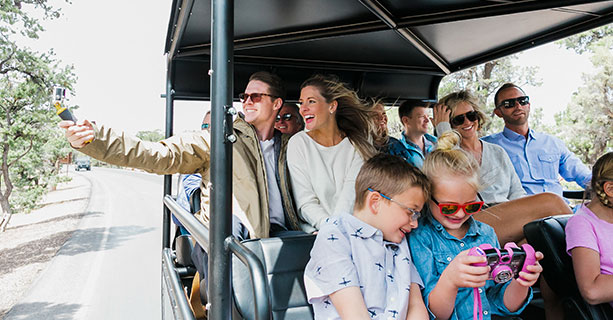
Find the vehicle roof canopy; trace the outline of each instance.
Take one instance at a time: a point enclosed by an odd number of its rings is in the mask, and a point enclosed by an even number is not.
[[[234,98],[245,87],[250,74],[261,69],[278,73],[286,83],[289,99],[297,99],[301,82],[314,73],[334,73],[364,96],[380,96],[392,101],[407,98],[435,100],[439,81],[444,75],[603,25],[613,22],[613,1],[556,1],[534,0],[512,1],[438,0],[235,0],[234,77]],[[209,70],[211,42],[211,0],[173,0],[165,49],[173,68],[170,79],[177,99],[209,100],[210,96]]]

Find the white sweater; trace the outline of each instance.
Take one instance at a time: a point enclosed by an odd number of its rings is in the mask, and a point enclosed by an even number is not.
[[[358,173],[364,161],[360,155],[351,143],[348,138],[344,138],[340,143],[331,147],[324,147],[313,140],[306,132],[302,131],[294,135],[289,141],[287,153],[287,158],[294,198],[300,217],[308,224],[302,224],[302,229],[306,232],[312,232],[319,229],[322,222],[327,218],[336,214],[352,212],[355,199],[355,181]]]

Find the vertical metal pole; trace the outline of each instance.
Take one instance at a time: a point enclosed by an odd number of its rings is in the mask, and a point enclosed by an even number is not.
[[[172,87],[172,82],[171,82],[174,70],[174,61],[168,61],[167,67],[166,92],[166,114],[165,137],[167,138],[173,135],[173,120],[174,98],[174,91]],[[170,210],[165,206],[163,206],[163,224],[162,228],[163,232],[163,248],[170,248],[170,231],[171,227],[170,218]],[[171,194],[172,188],[172,175],[164,175],[164,196]]]
[[[231,114],[227,110],[232,107],[233,84],[233,74],[234,0],[212,0],[212,8],[211,37],[212,41],[211,60],[211,114],[212,122],[211,171],[211,193],[210,206],[211,210],[210,225],[209,270],[208,288],[211,307],[208,314],[209,319],[222,320],[231,319],[231,287],[230,274],[231,262],[229,252],[225,247],[225,240],[231,233],[232,157],[232,144],[227,137],[233,134]]]

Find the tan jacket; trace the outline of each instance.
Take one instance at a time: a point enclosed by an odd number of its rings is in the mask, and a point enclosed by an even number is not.
[[[111,164],[137,168],[156,174],[197,173],[202,174],[202,205],[201,212],[198,216],[208,227],[209,217],[208,185],[210,174],[210,159],[209,134],[205,131],[196,132],[174,136],[159,142],[148,142],[103,127],[96,128],[94,141],[78,150],[92,157]],[[293,201],[286,160],[286,152],[289,136],[281,134],[275,130],[275,148],[277,163],[277,177],[267,177],[262,152],[255,128],[240,118],[234,120],[234,130],[237,140],[233,146],[233,212],[245,224],[252,238],[265,238],[269,236],[270,224],[268,210],[269,204],[267,179],[271,178],[277,181],[281,194],[287,225],[290,230],[299,230],[299,222]]]

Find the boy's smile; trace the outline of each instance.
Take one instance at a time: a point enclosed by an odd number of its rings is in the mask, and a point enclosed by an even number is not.
[[[417,220],[410,219],[413,214],[407,208],[420,211],[425,202],[423,193],[421,187],[411,187],[403,192],[393,196],[394,202],[379,196],[379,209],[377,214],[373,217],[371,225],[382,231],[384,240],[396,243],[400,243],[407,233],[418,226]]]

